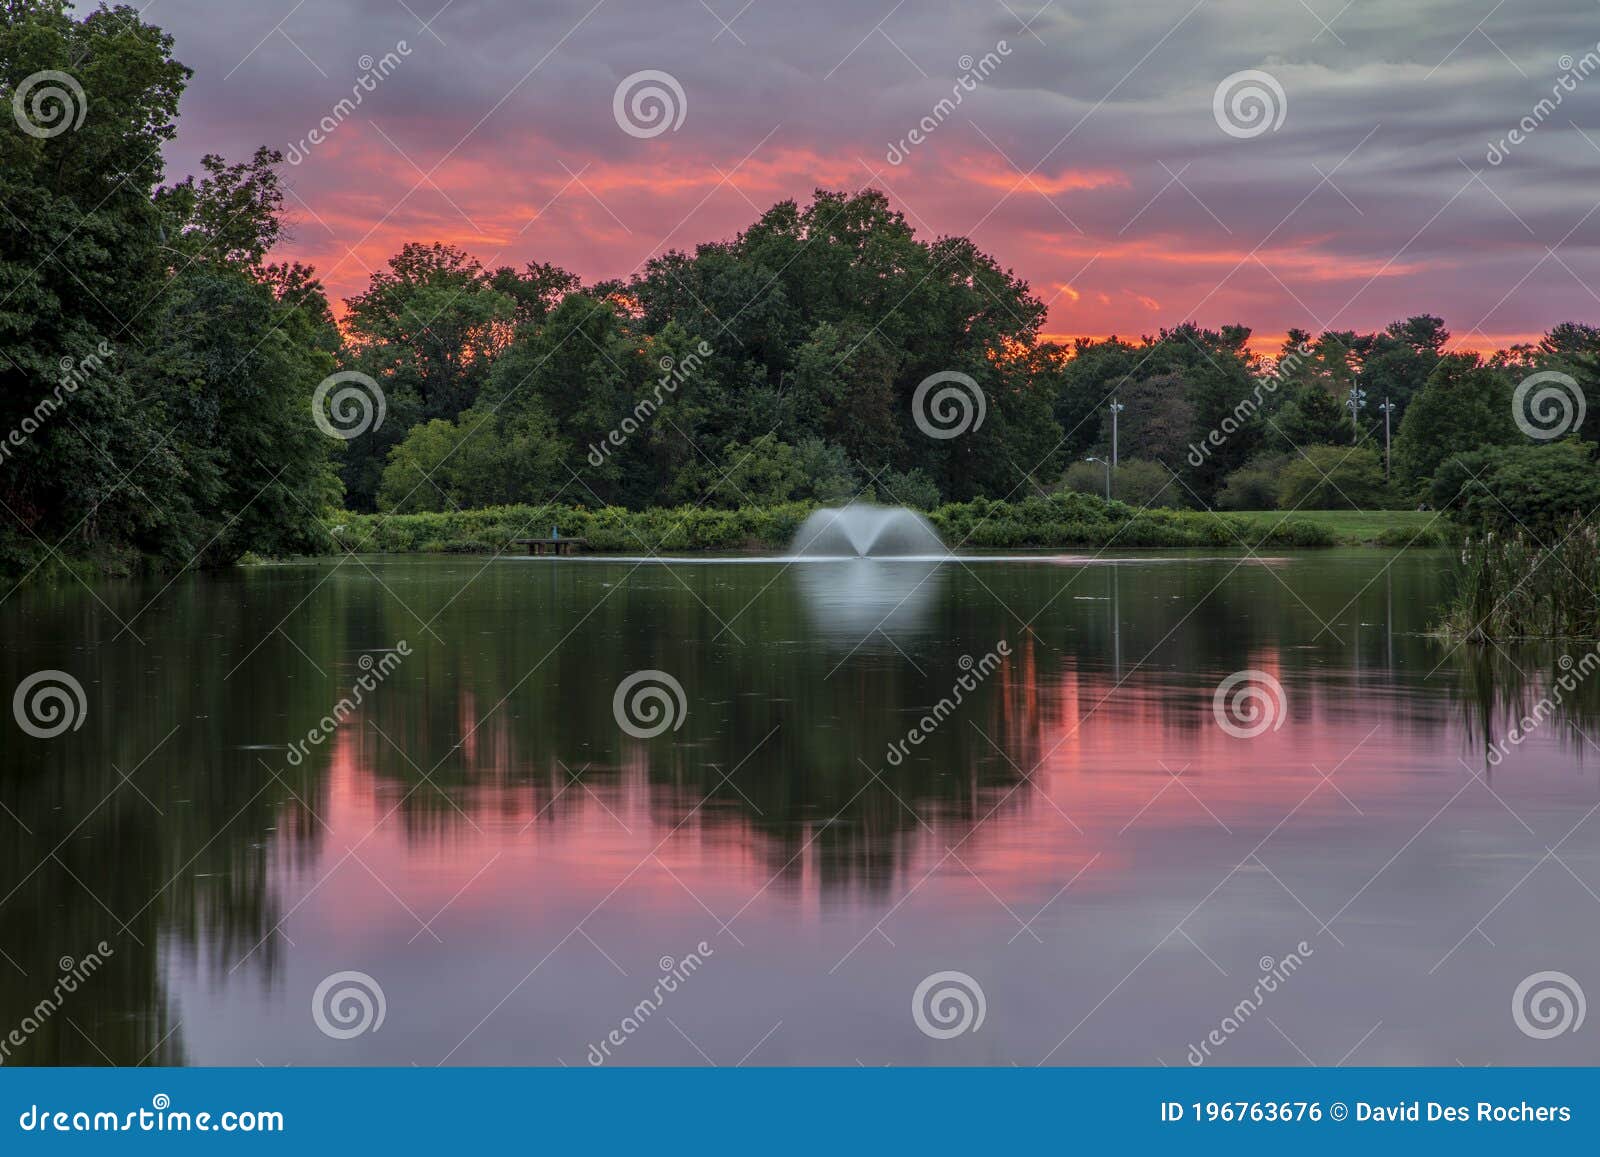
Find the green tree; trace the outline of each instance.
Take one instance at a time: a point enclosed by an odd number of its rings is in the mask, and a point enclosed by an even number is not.
[[[1318,444],[1334,444],[1352,441],[1352,428],[1349,413],[1343,406],[1321,383],[1314,381],[1298,387],[1272,420],[1273,444],[1284,450]]]
[[[0,565],[26,568],[46,543],[68,554],[144,552],[172,563],[223,564],[250,550],[281,553],[320,547],[320,517],[336,498],[329,444],[310,421],[310,394],[334,363],[327,305],[309,270],[263,264],[280,233],[282,198],[270,149],[237,166],[205,157],[202,176],[162,189],[162,148],[174,138],[178,102],[189,71],[171,58],[172,39],[130,7],[102,8],[75,21],[56,0],[5,0],[0,9],[0,91],[11,96],[42,70],[70,75],[55,106],[23,104],[27,114],[0,124],[0,199],[10,215],[0,245],[0,419],[27,436],[8,448],[0,488],[7,523],[0,531]]]
[[[1414,490],[1426,485],[1443,461],[1452,455],[1497,445],[1513,444],[1522,438],[1513,421],[1510,383],[1502,371],[1483,365],[1473,355],[1444,356],[1403,418],[1394,446],[1394,463],[1397,481]]]

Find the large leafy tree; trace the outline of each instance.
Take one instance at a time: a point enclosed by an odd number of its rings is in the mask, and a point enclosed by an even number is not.
[[[0,237],[0,421],[22,436],[10,444],[0,481],[0,561],[16,568],[53,553],[140,552],[178,564],[227,562],[248,550],[281,552],[317,546],[319,518],[336,497],[327,444],[310,421],[309,399],[337,344],[320,290],[307,270],[263,264],[280,231],[281,195],[270,151],[235,166],[207,156],[204,176],[161,189],[163,146],[171,139],[188,70],[171,58],[172,39],[129,7],[103,8],[75,20],[57,0],[4,0],[0,10],[0,98],[25,110],[0,122],[0,199],[10,216]]]
[[[1442,463],[1454,455],[1490,447],[1514,444],[1525,440],[1513,423],[1512,386],[1503,372],[1470,355],[1446,355],[1441,360],[1406,413],[1394,446],[1394,464],[1398,482],[1418,488],[1433,478]]]

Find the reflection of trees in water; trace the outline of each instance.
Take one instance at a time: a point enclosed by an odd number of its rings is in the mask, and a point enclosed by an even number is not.
[[[133,624],[144,646],[119,630],[82,590],[31,590],[15,596],[28,624],[0,661],[0,685],[10,689],[33,670],[56,666],[80,677],[88,704],[82,728],[50,740],[31,739],[12,729],[0,758],[0,797],[12,816],[0,815],[7,834],[0,851],[0,964],[0,1036],[32,1019],[40,1026],[6,1063],[80,1065],[181,1063],[184,1038],[166,998],[162,969],[174,953],[221,975],[277,920],[267,851],[290,818],[279,806],[290,792],[311,793],[319,775],[313,768],[284,769],[280,785],[257,762],[282,767],[282,752],[238,750],[243,743],[283,743],[287,717],[322,711],[320,677],[287,679],[266,664],[246,664],[230,679],[224,677],[267,627],[251,596],[257,584],[228,578],[184,578]],[[45,1017],[34,1015],[56,985],[61,957],[81,960],[103,939],[113,949],[108,961]],[[129,585],[110,585],[99,594],[127,621],[153,592]],[[301,643],[325,666],[332,661],[333,632]],[[257,970],[270,979],[277,959],[269,942],[256,954]]]
[[[818,593],[822,564],[744,583],[722,581],[740,567],[639,571],[557,649],[554,629],[494,635],[469,650],[426,648],[401,676],[407,691],[376,700],[369,720],[396,743],[363,743],[374,774],[409,790],[399,816],[415,839],[461,838],[462,812],[559,830],[582,813],[593,790],[620,814],[647,808],[654,828],[740,841],[778,883],[828,890],[891,887],[919,847],[955,845],[994,808],[1030,808],[1039,802],[1021,780],[1091,716],[1129,729],[1130,743],[1152,729],[1182,739],[1212,726],[1209,687],[1227,672],[1263,665],[1293,685],[1319,686],[1319,694],[1290,696],[1291,715],[1316,708],[1332,717],[1381,709],[1410,730],[1443,728],[1442,714],[1394,685],[1391,664],[1426,670],[1430,643],[1419,634],[1437,582],[1427,567],[1342,581],[1335,570],[1325,585],[1296,584],[1297,602],[1261,564],[1247,563],[1228,576],[1214,564],[1175,562],[1128,572],[1115,566],[943,567],[925,583],[869,582],[864,597],[880,613],[860,621],[845,592]],[[626,737],[613,719],[611,692],[625,674],[665,669],[683,684],[690,707],[681,728],[647,742]],[[897,766],[886,760],[887,749],[957,684],[962,654],[977,659],[1005,638],[1012,656]],[[574,568],[534,570],[531,582],[561,608]],[[826,566],[877,571],[894,564],[923,579],[927,566],[850,561]],[[452,639],[471,619],[445,615],[438,628]],[[745,609],[768,582],[775,593]]]
[[[1527,739],[1555,738],[1582,763],[1591,744],[1600,741],[1600,650],[1593,642],[1575,641],[1502,645],[1452,644],[1449,658],[1461,684],[1460,700],[1467,746],[1488,773],[1510,758]]]
[[[321,822],[334,804],[330,760],[349,752],[367,814],[390,819],[414,844],[467,844],[490,825],[528,840],[576,838],[591,790],[618,813],[647,816],[654,836],[738,846],[781,893],[891,893],[912,865],[961,841],[989,816],[1041,805],[1022,778],[1092,713],[1139,734],[1191,735],[1209,722],[1207,695],[1169,689],[1179,676],[1198,685],[1271,656],[1286,681],[1326,684],[1325,664],[1357,687],[1386,679],[1393,663],[1426,671],[1426,639],[1381,628],[1397,605],[1424,627],[1434,577],[1417,567],[1352,597],[1360,581],[1295,582],[1302,608],[1260,567],[1245,566],[1220,586],[1215,565],[943,568],[894,614],[858,624],[766,567],[620,568],[493,564],[398,564],[381,585],[357,568],[273,568],[175,582],[134,624],[147,645],[122,637],[82,590],[19,594],[5,613],[28,615],[1,664],[7,688],[44,666],[76,670],[90,695],[85,728],[55,741],[9,740],[0,761],[0,797],[12,812],[0,868],[0,949],[0,1033],[20,1022],[54,983],[56,962],[108,939],[117,953],[8,1063],[175,1063],[185,1055],[161,974],[175,963],[273,985],[281,967],[282,875],[314,871],[364,831],[328,833]],[[681,728],[646,742],[623,735],[612,715],[612,691],[626,674],[654,667],[681,681],[690,706]],[[414,653],[334,736],[295,768],[283,751],[350,689],[359,655],[407,638]],[[963,654],[977,660],[1004,638],[1013,654],[897,765],[886,754],[959,681]],[[100,592],[124,619],[139,611],[154,589],[132,585]],[[1343,643],[1318,638],[1320,620],[1335,621]],[[1424,703],[1414,725],[1440,726]],[[437,617],[430,638],[412,613]]]

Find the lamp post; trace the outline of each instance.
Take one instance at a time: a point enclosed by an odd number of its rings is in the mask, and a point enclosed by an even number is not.
[[[1387,397],[1379,405],[1379,410],[1384,414],[1385,430],[1385,478],[1386,484],[1390,479],[1390,452],[1391,430],[1391,416],[1396,407]]]
[[[1111,463],[1105,459],[1093,456],[1084,459],[1085,462],[1099,462],[1105,467],[1105,495],[1108,502],[1111,500]]]
[[[1346,400],[1346,406],[1350,409],[1352,416],[1352,444],[1359,440],[1359,411],[1366,406],[1366,391],[1357,386],[1352,386]]]
[[[1118,415],[1126,407],[1114,398],[1108,406],[1112,419],[1112,437],[1111,466],[1113,468],[1118,464]]]

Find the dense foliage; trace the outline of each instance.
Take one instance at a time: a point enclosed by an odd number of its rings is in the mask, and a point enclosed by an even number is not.
[[[588,508],[563,504],[496,507],[447,512],[383,515],[343,513],[330,517],[328,529],[344,550],[381,552],[485,552],[518,549],[511,544],[519,538],[548,536],[553,528],[564,538],[584,538],[592,550],[630,553],[699,550],[785,549],[814,505],[808,501],[725,509],[698,505],[634,511],[619,507]],[[1184,511],[1144,510],[1125,504],[1066,493],[1011,502],[989,499],[941,505],[928,511],[929,519],[946,543],[989,548],[1037,548],[1071,546],[1145,547],[1149,546],[1262,547],[1327,546],[1337,541],[1331,531],[1303,520],[1277,518],[1263,528],[1235,517]]]
[[[129,7],[103,8],[75,21],[59,0],[5,0],[0,6],[0,87],[7,115],[0,133],[0,200],[9,214],[0,236],[0,438],[0,569],[23,571],[56,556],[140,552],[180,565],[229,562],[248,550],[281,553],[317,549],[326,544],[317,515],[339,496],[328,442],[308,423],[310,391],[332,368],[339,339],[320,289],[307,269],[266,264],[281,218],[276,154],[263,150],[242,164],[205,157],[203,176],[163,188],[161,147],[171,139],[188,70],[171,58],[171,39]],[[29,78],[47,72],[70,74],[86,93],[79,127],[51,135],[26,132],[12,99]]]
[[[311,269],[269,260],[284,231],[278,154],[263,148],[241,161],[206,156],[197,175],[166,185],[161,148],[172,140],[188,70],[172,59],[172,39],[127,6],[73,18],[60,0],[0,0],[0,97],[10,112],[41,74],[66,75],[82,89],[81,123],[30,133],[21,112],[0,124],[0,347],[0,570],[26,571],[45,559],[109,555],[200,565],[322,549],[330,511],[407,516],[555,503],[575,511],[642,512],[641,532],[688,509],[695,542],[764,541],[789,510],[865,498],[929,509],[956,540],[985,545],[1107,541],[1213,541],[1170,511],[1438,508],[1477,528],[1554,534],[1595,507],[1600,491],[1592,450],[1600,428],[1600,331],[1572,322],[1489,358],[1450,352],[1443,320],[1422,314],[1369,333],[1291,331],[1274,358],[1252,352],[1247,327],[1186,324],[1135,339],[1076,340],[1069,348],[1041,339],[1046,307],[1025,282],[963,237],[920,238],[879,191],[827,192],[774,205],[733,238],[660,254],[627,279],[590,283],[545,262],[490,268],[448,243],[407,243],[335,317]],[[1523,421],[1528,378],[1554,375],[1596,403],[1552,436]],[[376,411],[359,429],[328,430],[328,381],[365,383]],[[1102,496],[1110,457],[1118,515],[1035,506],[1030,495]],[[476,541],[476,532],[447,530],[428,542]],[[959,514],[998,501],[990,517]]]

